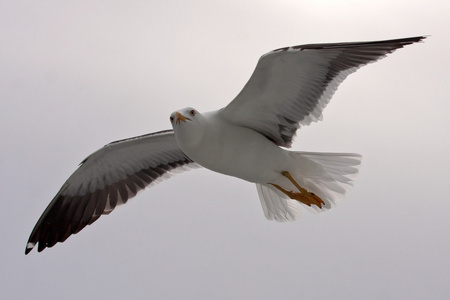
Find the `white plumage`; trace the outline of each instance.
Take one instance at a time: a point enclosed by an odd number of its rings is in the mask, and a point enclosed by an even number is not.
[[[39,219],[30,236],[25,253],[29,253],[37,243],[39,251],[63,241],[98,219],[101,215],[110,213],[116,206],[124,203],[145,187],[167,178],[175,172],[201,166],[217,172],[255,183],[266,219],[280,222],[297,220],[301,212],[301,207],[321,211],[328,209],[344,196],[357,172],[361,156],[356,154],[296,152],[287,150],[292,144],[296,131],[299,127],[322,119],[322,112],[340,83],[349,75],[365,64],[375,61],[403,46],[421,41],[425,37],[414,37],[402,39],[372,42],[316,44],[282,48],[269,52],[261,57],[253,74],[243,89],[229,105],[219,110],[203,114],[192,108],[186,108],[172,113],[170,118],[173,129],[111,143],[90,155],[65,183]]]

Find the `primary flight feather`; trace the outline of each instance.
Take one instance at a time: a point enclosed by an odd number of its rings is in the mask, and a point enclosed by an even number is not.
[[[341,82],[349,75],[362,66],[375,61],[406,45],[421,41],[426,37],[415,37],[382,41],[345,43],[313,44],[282,48],[269,52],[260,58],[252,75],[243,89],[232,102],[220,110],[202,113],[193,108],[184,108],[171,114],[170,119],[173,130],[167,130],[110,143],[87,157],[63,185],[37,222],[29,238],[25,251],[26,255],[38,244],[38,252],[66,239],[94,222],[103,214],[108,214],[117,206],[125,203],[139,191],[168,177],[177,172],[202,166],[216,172],[236,177],[255,183],[266,219],[280,222],[297,220],[302,207],[319,211],[329,209],[344,196],[358,170],[361,158],[358,154],[299,152],[285,150],[291,146],[298,128],[321,119],[323,110]]]

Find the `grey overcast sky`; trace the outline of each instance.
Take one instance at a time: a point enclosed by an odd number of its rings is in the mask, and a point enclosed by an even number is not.
[[[2,299],[426,299],[450,299],[450,238],[449,203],[450,103],[450,30],[448,1],[353,1],[349,0],[203,1],[18,1],[0,1],[0,139],[0,187],[2,191],[0,217],[1,255],[0,282]],[[267,221],[264,217],[254,184],[201,169],[183,173],[141,193],[135,198],[63,243],[39,253],[23,254],[27,239],[38,218],[66,179],[86,156],[110,141],[170,128],[169,116],[172,111],[189,105],[205,112],[225,106],[243,87],[262,53],[281,47],[309,43],[375,40],[430,34],[425,43],[411,45],[374,64],[364,67],[344,81],[324,112],[324,120],[299,131],[293,149],[310,151],[355,152],[363,155],[363,166],[354,186],[340,206],[317,216],[306,211],[299,222],[284,224]]]

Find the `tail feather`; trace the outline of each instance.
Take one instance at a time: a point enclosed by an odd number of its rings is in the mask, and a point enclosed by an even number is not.
[[[344,197],[345,193],[349,190],[352,185],[352,183],[358,173],[361,162],[361,155],[348,153],[323,153],[301,152],[290,152],[296,157],[299,164],[297,169],[292,172],[301,180],[303,178],[309,182],[306,185],[306,189],[319,195],[327,193],[331,195],[328,200],[334,203]],[[301,167],[302,159],[306,159],[312,162],[305,171]],[[320,174],[320,176],[309,176],[308,172],[312,171],[316,174]]]
[[[280,222],[294,221],[300,217],[301,211],[301,206],[300,202],[288,198],[288,197],[277,190],[272,188],[266,185],[256,184],[257,189],[265,216],[269,220],[274,220]]]
[[[320,197],[325,203],[321,208],[314,205],[310,207],[303,204],[295,200],[290,199],[271,185],[263,185],[257,184],[258,192],[266,218],[270,220],[275,220],[279,222],[290,221],[297,219],[300,215],[300,207],[303,207],[312,212],[321,212],[329,209],[336,205],[336,203],[344,198],[345,194],[349,189],[358,172],[362,157],[358,154],[342,153],[324,153],[302,152],[288,152],[293,156],[295,162],[291,170],[288,170],[295,180],[308,191],[313,193]]]

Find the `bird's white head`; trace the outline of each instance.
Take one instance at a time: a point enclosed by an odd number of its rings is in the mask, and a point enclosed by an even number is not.
[[[197,113],[197,111],[190,107],[189,107],[173,112],[170,116],[170,121],[175,131],[176,125],[180,125],[182,123],[186,123],[186,121],[190,121],[192,122],[195,117]]]
[[[191,123],[195,123],[195,119],[199,117],[197,115],[198,113],[194,108],[188,107],[174,112],[170,115],[170,121],[174,130],[175,130],[181,125],[184,123],[190,124]]]
[[[192,107],[188,107],[174,112],[170,115],[170,121],[174,131],[177,141],[179,145],[196,143],[201,137],[204,129],[203,124],[203,118],[201,113],[200,113]]]

